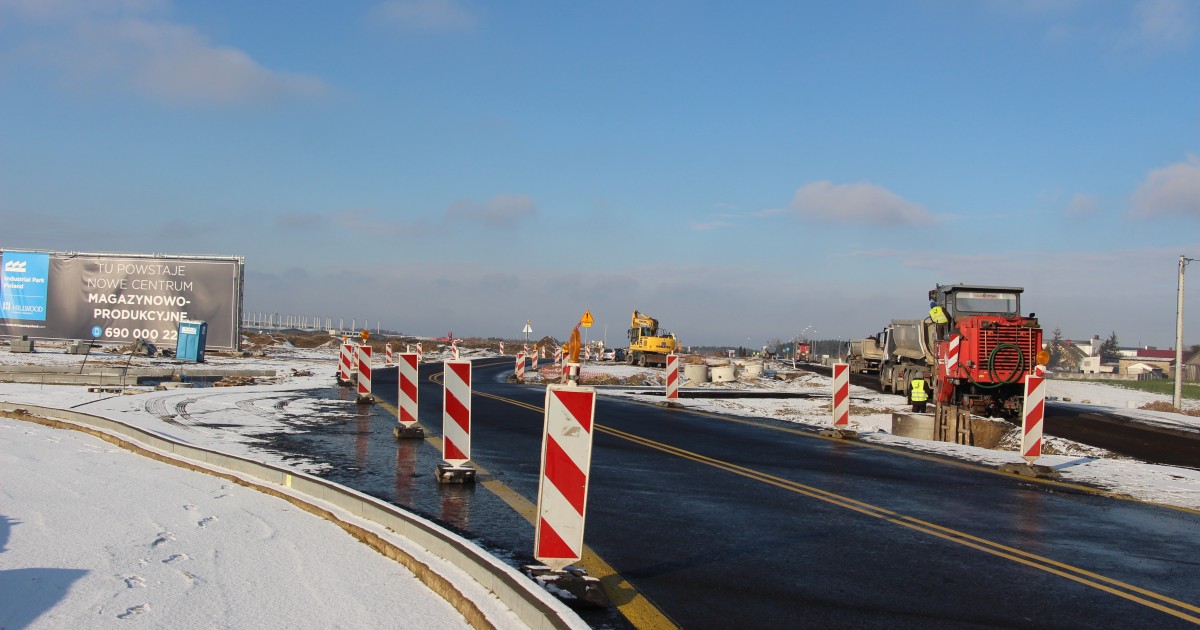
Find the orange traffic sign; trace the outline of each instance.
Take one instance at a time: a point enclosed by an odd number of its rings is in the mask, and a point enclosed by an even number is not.
[[[589,310],[585,310],[585,312],[581,320],[581,325],[586,328],[591,327],[594,322],[593,317]]]

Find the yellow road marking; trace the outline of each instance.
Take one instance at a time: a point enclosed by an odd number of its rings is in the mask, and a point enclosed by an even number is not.
[[[1200,607],[1074,566],[932,523],[824,490],[737,465],[599,424],[595,424],[598,431],[678,457],[713,467],[876,518],[1065,578],[1143,605],[1190,622],[1200,624],[1200,618],[1182,611],[1200,612]],[[542,411],[542,407],[495,395],[477,392],[476,394],[535,411]],[[809,436],[813,434],[799,430],[777,427],[718,416],[713,416],[720,419]],[[1176,610],[1166,605],[1174,606],[1184,610]]]
[[[647,630],[675,630],[677,626],[589,546],[584,545],[579,564],[589,575],[598,579],[605,592],[621,614],[636,628]],[[486,472],[478,463],[472,462],[476,468],[477,474],[487,478],[479,482],[533,526],[537,515],[537,505]],[[519,406],[542,414],[544,408],[473,390],[472,395],[491,398]],[[427,436],[426,440],[441,451],[441,442],[438,436]],[[431,382],[440,383],[442,374],[438,372],[427,377]],[[395,414],[395,407],[388,405],[388,410]]]

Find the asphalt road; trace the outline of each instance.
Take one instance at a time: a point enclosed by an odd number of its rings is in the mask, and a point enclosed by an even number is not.
[[[1047,400],[1043,425],[1045,434],[1071,440],[1111,451],[1116,454],[1136,458],[1147,462],[1167,465],[1200,468],[1200,435],[1193,431],[1152,426],[1131,421],[1118,414],[1108,413],[1098,408]],[[877,376],[869,374],[853,374],[850,379],[853,384],[881,392]],[[831,368],[808,364],[805,368],[828,376]]]
[[[598,400],[585,542],[596,555],[582,562],[614,595],[615,606],[584,616],[595,627],[757,628],[762,627],[1019,627],[1024,628],[1193,627],[1200,619],[1200,514],[1103,497],[1082,488],[1024,480],[937,458],[830,439],[773,420],[748,420],[602,398]],[[396,443],[389,430],[395,419],[377,405],[333,432],[292,435],[276,445],[330,462],[329,478],[412,508],[467,535],[516,566],[531,561],[533,529],[527,518],[536,493],[545,388],[507,383],[512,359],[475,361],[472,419],[473,462],[482,471],[476,487],[440,487],[431,476],[439,454],[429,442]],[[431,380],[441,365],[424,365],[421,374],[421,422],[433,436],[440,433],[441,387]]]

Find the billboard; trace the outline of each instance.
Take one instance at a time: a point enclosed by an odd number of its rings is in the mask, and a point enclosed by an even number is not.
[[[208,321],[207,347],[215,349],[238,349],[244,259],[240,257],[201,257],[127,254],[59,253],[0,249],[4,272],[0,284],[0,336],[27,336],[48,339],[95,339],[102,342],[130,343],[140,338],[159,345],[174,345],[179,321],[186,320]]]

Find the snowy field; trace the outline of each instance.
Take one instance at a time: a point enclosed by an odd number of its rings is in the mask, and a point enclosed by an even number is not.
[[[156,628],[470,628],[465,618],[402,565],[369,548],[335,525],[287,502],[216,477],[157,462],[82,433],[0,418],[0,628],[110,628],[124,623]],[[287,465],[231,431],[187,430],[147,411],[185,392],[219,393],[216,413],[253,423],[256,430],[287,429],[240,401],[298,398],[296,406],[330,402],[303,398],[303,390],[329,386],[337,357],[331,351],[279,348],[269,357],[245,358],[210,355],[206,367],[277,369],[283,376],[276,382],[244,387],[159,391],[138,387],[126,395],[88,393],[86,387],[0,383],[0,400],[83,411],[120,420],[184,441],[265,462]],[[384,538],[452,581],[498,628],[526,627],[504,605],[463,571],[384,529],[327,504],[325,509]],[[82,358],[45,343],[36,354],[12,354],[0,349],[0,365],[78,366]],[[169,360],[134,357],[132,366],[179,365]],[[128,358],[101,354],[87,361],[123,365]]]

